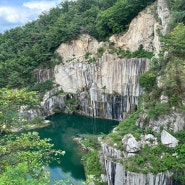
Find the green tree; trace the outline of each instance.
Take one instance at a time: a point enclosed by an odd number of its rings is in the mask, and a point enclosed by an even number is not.
[[[49,180],[48,178],[49,176],[45,169],[45,165],[52,159],[52,155],[55,155],[55,160],[57,159],[57,155],[59,156],[64,154],[64,152],[57,150],[52,149],[53,145],[49,143],[50,139],[40,139],[38,133],[34,132],[32,133],[30,132],[26,134],[21,134],[20,136],[16,135],[7,135],[1,138],[0,143],[0,150],[1,148],[0,157],[0,184],[4,185],[5,184],[15,185],[24,184],[37,184],[44,185],[48,184]]]
[[[173,31],[165,36],[163,42],[164,40],[164,50],[167,50],[169,54],[167,55],[170,57],[177,57],[183,59],[185,59],[185,25],[183,23],[179,23],[174,29]]]
[[[50,139],[40,139],[39,135],[35,132],[31,132],[19,134],[8,134],[5,132],[9,132],[11,128],[20,127],[28,122],[21,118],[18,112],[21,105],[34,105],[38,102],[35,98],[35,93],[31,92],[27,92],[25,89],[21,90],[0,89],[0,97],[1,95],[0,104],[0,128],[1,132],[0,145],[0,185],[10,184],[11,185],[29,184],[34,185],[38,184],[41,185],[45,185],[49,183],[48,175],[45,169],[45,165],[46,165],[53,159],[57,160],[57,156],[60,156],[64,154],[62,151],[53,149],[53,144],[50,144]],[[1,135],[3,131],[5,134]]]
[[[29,105],[33,106],[33,105],[37,104],[38,101],[34,98],[35,96],[35,92],[27,92],[26,89],[18,90],[0,89],[0,97],[1,95],[0,104],[0,129],[1,133],[5,131],[7,131],[13,127],[19,127],[26,123],[19,117],[19,113],[18,111],[21,105]]]
[[[149,91],[153,90],[152,89],[156,83],[156,75],[154,73],[150,72],[145,72],[147,73],[144,73],[140,76],[139,81],[139,85],[143,88],[145,89],[143,90]]]

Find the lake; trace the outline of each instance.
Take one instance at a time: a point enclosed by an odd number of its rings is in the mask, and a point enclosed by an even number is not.
[[[61,157],[60,163],[54,161],[49,165],[48,170],[50,171],[52,180],[66,180],[70,179],[70,182],[65,184],[71,184],[71,182],[76,185],[78,184],[81,185],[84,180],[85,182],[85,177],[84,168],[81,162],[82,153],[78,144],[74,142],[72,138],[78,135],[89,134],[97,135],[102,133],[107,135],[118,123],[118,121],[101,119],[97,118],[93,118],[79,115],[59,114],[54,115],[47,118],[50,122],[51,120],[52,124],[44,128],[35,130],[40,133],[39,134],[41,138],[51,138],[52,142],[55,146],[55,148],[65,151],[65,155]]]

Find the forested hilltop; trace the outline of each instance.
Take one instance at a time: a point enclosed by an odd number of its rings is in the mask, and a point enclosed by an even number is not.
[[[29,23],[24,26],[9,30],[4,33],[0,34],[0,130],[1,137],[0,142],[0,185],[21,185],[45,185],[50,183],[49,176],[46,172],[44,167],[51,159],[64,154],[64,152],[54,150],[52,145],[49,139],[41,140],[38,133],[32,132],[15,135],[10,132],[18,131],[20,127],[25,129],[31,125],[43,121],[42,117],[34,120],[27,120],[20,116],[20,111],[27,110],[40,106],[42,100],[47,103],[43,97],[44,93],[53,88],[53,81],[48,81],[38,84],[33,74],[35,69],[44,69],[53,68],[56,64],[63,63],[62,57],[55,52],[58,47],[63,43],[70,43],[73,39],[78,39],[80,35],[86,33],[100,41],[107,41],[112,34],[126,32],[132,19],[148,6],[155,2],[154,0],[78,0],[76,1],[67,1],[60,3],[57,7],[52,9],[48,12],[44,12],[37,20]],[[123,138],[128,134],[132,134],[134,139],[141,143],[141,136],[150,135],[149,141],[136,148],[136,153],[131,160],[122,156],[118,159],[114,158],[111,162],[115,167],[118,163],[124,165],[125,169],[136,174],[147,174],[151,173],[155,175],[159,173],[163,174],[169,171],[176,175],[176,182],[185,184],[185,139],[184,128],[178,129],[184,122],[185,100],[185,77],[184,73],[185,49],[185,5],[184,0],[167,0],[170,11],[170,18],[166,36],[158,30],[161,39],[161,51],[156,58],[153,57],[150,63],[150,69],[145,73],[140,76],[139,85],[144,89],[144,93],[138,105],[134,110],[130,110],[126,120],[120,123],[113,133],[102,137],[101,143],[108,147],[112,147],[114,152],[129,153],[124,146]],[[92,175],[96,184],[104,184],[98,179],[102,173],[99,162],[98,156],[99,144],[95,143],[96,150],[88,153],[84,160],[87,175]],[[48,93],[49,98],[66,98],[63,102],[70,112],[78,108],[75,98],[72,93],[65,92],[60,88],[50,94]],[[178,145],[170,148],[161,142],[161,131],[166,130],[178,140]],[[106,86],[101,86],[101,97],[121,97],[121,93],[116,92],[110,93],[106,93]],[[118,56],[118,59],[123,58],[130,51],[124,51],[119,48],[113,48],[114,54]],[[133,56],[139,56],[143,57],[142,52],[149,54],[152,58],[151,52],[145,51],[141,45]],[[88,60],[83,62],[91,67],[96,62]],[[177,124],[177,129],[175,135],[172,128],[171,122]],[[87,91],[90,89],[84,89],[84,93],[81,89],[81,93],[87,94],[87,99],[92,102]],[[87,140],[85,140],[87,147],[93,145]],[[100,48],[98,52],[102,55],[104,48]],[[89,59],[90,53],[86,52],[85,58]],[[156,16],[156,8],[152,9],[155,16]],[[157,133],[152,129],[157,126]],[[58,110],[61,111],[61,107],[54,107]],[[38,96],[38,91],[43,94]],[[158,21],[161,18],[155,17]],[[135,150],[129,154],[134,154]],[[111,158],[109,155],[106,160]],[[117,173],[111,173],[112,176]],[[117,178],[111,178],[112,181]],[[87,105],[91,104],[87,101]]]
[[[7,87],[11,88],[27,86],[32,84],[36,81],[31,74],[32,70],[38,67],[50,67],[54,63],[49,62],[52,58],[56,58],[54,52],[61,43],[68,42],[74,39],[78,38],[79,34],[83,33],[87,33],[99,40],[105,40],[112,34],[121,32],[127,29],[130,22],[139,12],[155,0],[106,0],[108,1],[100,0],[80,0],[76,1],[65,1],[58,5],[58,7],[52,9],[48,12],[44,12],[40,16],[38,20],[29,23],[22,27],[15,28],[5,32],[4,34],[0,34],[0,87]]]

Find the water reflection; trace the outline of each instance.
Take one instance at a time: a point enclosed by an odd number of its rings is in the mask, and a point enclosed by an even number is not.
[[[56,161],[51,163],[48,169],[50,172],[53,179],[70,179],[76,184],[81,184],[85,179],[85,175],[83,166],[81,163],[81,154],[80,150],[78,146],[71,138],[79,134],[94,134],[94,135],[102,133],[107,134],[119,123],[115,121],[99,119],[95,119],[88,117],[77,115],[57,114],[47,118],[52,121],[51,125],[45,128],[40,129],[36,130],[40,133],[41,138],[51,138],[54,144],[56,149],[60,149],[65,151],[65,155],[61,158],[61,162],[59,165]]]

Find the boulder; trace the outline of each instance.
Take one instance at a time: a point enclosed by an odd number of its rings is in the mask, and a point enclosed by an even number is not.
[[[126,151],[126,152],[130,153],[134,153],[139,151],[140,149],[140,143],[136,141],[135,137],[131,134],[127,134],[123,137],[122,142],[124,147]]]
[[[161,134],[161,140],[162,144],[163,144],[171,148],[173,148],[177,146],[178,144],[178,140],[166,131],[164,129]]]

